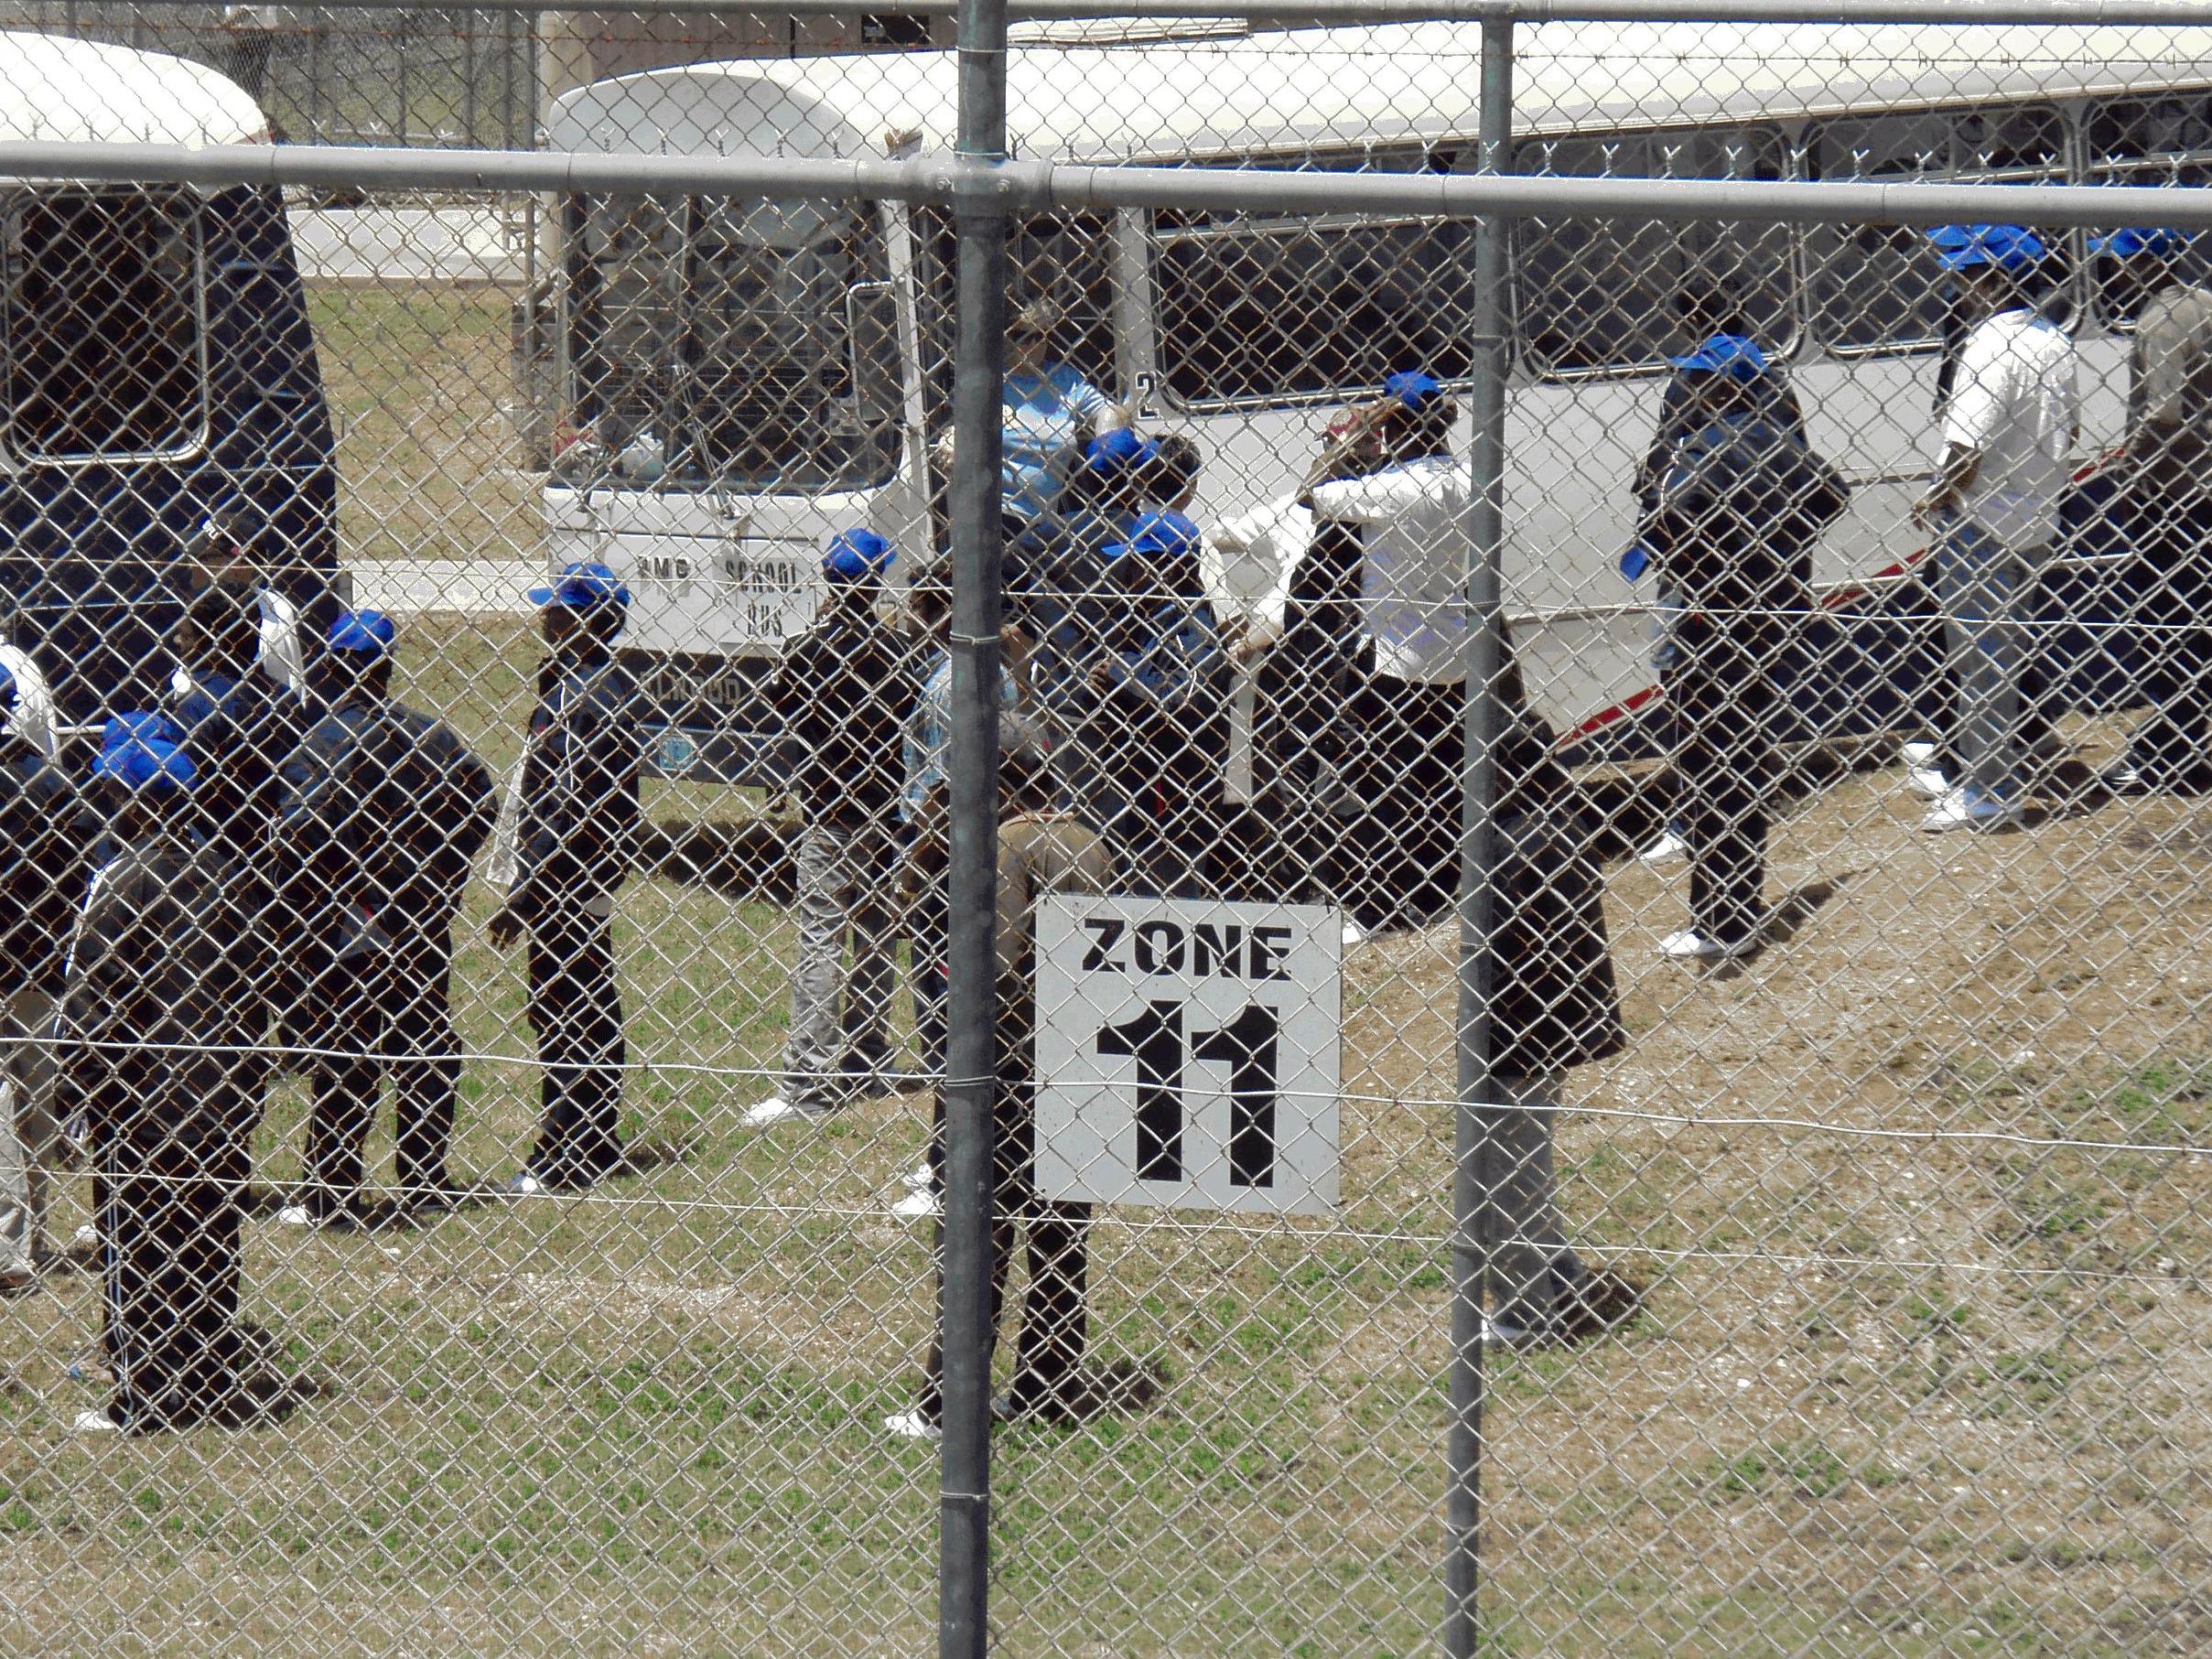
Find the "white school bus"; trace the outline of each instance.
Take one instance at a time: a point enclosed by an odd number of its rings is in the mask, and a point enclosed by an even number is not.
[[[662,707],[664,770],[740,775],[756,753],[747,687],[819,602],[814,552],[832,529],[864,522],[912,551],[932,536],[932,439],[950,417],[950,217],[938,207],[630,197],[575,196],[565,202],[556,355],[563,417],[545,494],[551,558],[605,558],[637,595],[632,642]],[[1853,480],[1852,508],[1817,551],[1816,576],[1834,624],[1797,695],[1818,725],[1881,722],[1912,701],[1934,660],[1929,642],[1899,620],[1921,541],[1906,511],[1930,464],[1946,287],[1923,237],[1908,231],[1618,221],[1523,221],[1514,234],[1505,587],[1532,693],[1577,762],[1633,755],[1651,698],[1651,587],[1619,572],[1667,355],[1689,349],[1674,304],[1684,286],[1718,278],[1735,293],[1755,337],[1789,368],[1816,446]],[[1675,178],[2201,182],[2212,164],[2212,31],[1545,24],[1516,31],[1515,172]],[[1201,522],[1246,512],[1293,490],[1328,411],[1408,366],[1463,381],[1473,267],[1468,224],[1351,212],[1286,220],[1202,210],[1128,209],[1034,215],[1011,228],[1017,297],[1045,293],[1066,315],[1055,350],[1147,429],[1186,432],[1202,450]],[[1009,149],[1026,160],[1388,171],[1471,171],[1476,163],[1478,27],[1428,24],[1013,50],[1008,74]],[[955,128],[955,64],[950,52],[690,65],[590,84],[556,103],[545,139],[554,150],[858,158],[948,149]],[[2085,470],[2120,436],[2127,318],[2112,314],[2080,235],[2056,232],[2047,297],[2084,345]],[[2070,514],[2082,531],[2051,577],[2053,601],[2088,615],[2109,600],[2126,551],[2097,516],[2094,482]],[[2087,698],[2126,695],[2126,641],[2107,633],[2054,671]]]

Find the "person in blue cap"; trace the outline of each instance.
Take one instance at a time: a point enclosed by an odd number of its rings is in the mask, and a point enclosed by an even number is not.
[[[1306,499],[1315,516],[1315,541],[1306,561],[1340,569],[1352,624],[1335,641],[1342,666],[1322,677],[1338,685],[1325,808],[1337,820],[1327,835],[1325,883],[1346,913],[1344,942],[1350,945],[1378,930],[1422,923],[1451,907],[1458,884],[1466,628],[1464,599],[1466,470],[1450,453],[1457,406],[1433,375],[1411,369],[1388,375],[1381,394],[1333,436],[1311,474]],[[1294,591],[1309,578],[1293,575]]]
[[[623,1158],[619,1131],[626,1049],[612,937],[615,897],[637,863],[642,820],[642,749],[632,679],[615,655],[614,642],[626,624],[631,594],[619,576],[602,562],[567,564],[554,583],[533,590],[547,650],[537,669],[537,700],[530,718],[519,792],[516,878],[489,932],[493,943],[505,949],[528,931],[529,1018],[540,1047],[542,1115],[536,1145],[506,1190],[517,1197],[588,1189],[619,1170]]]
[[[2102,292],[2116,311],[2134,317],[2126,447],[2130,465],[2124,509],[2138,562],[2132,619],[2143,625],[2136,639],[2145,664],[2141,692],[2151,711],[2131,735],[2125,752],[2103,775],[2107,786],[2120,794],[2212,792],[2212,290],[2185,279],[2180,261],[2189,239],[2167,228],[2129,228],[2092,239],[2090,247],[2109,273]]]
[[[901,856],[896,816],[904,781],[901,760],[903,720],[916,691],[912,652],[877,609],[897,553],[888,539],[867,528],[851,528],[831,537],[821,561],[829,598],[818,622],[788,647],[767,694],[786,719],[793,756],[792,790],[802,810],[794,921],[797,943],[782,1077],[778,1091],[750,1107],[742,1122],[752,1128],[796,1119],[820,1119],[875,1092],[892,1059],[886,1024],[894,986],[898,889]]]
[[[2076,350],[2066,333],[2034,306],[2024,285],[2045,254],[2034,232],[2013,224],[1942,226],[1929,233],[1943,267],[1956,275],[1970,330],[1960,347],[1955,381],[1941,420],[1945,451],[1929,489],[1915,507],[1915,518],[1936,532],[1935,582],[1947,623],[1957,701],[1947,737],[1959,773],[1921,822],[1927,833],[2003,830],[2021,823],[2027,792],[2022,685],[2029,649],[2017,613],[2052,549],[2080,423]]]
[[[202,1423],[242,1424],[280,1416],[301,1396],[256,1363],[240,1322],[240,1236],[250,1158],[248,1142],[266,1062],[250,990],[265,952],[255,919],[241,911],[220,851],[193,833],[190,808],[199,769],[151,714],[108,721],[92,773],[111,811],[112,856],[94,876],[73,933],[58,1034],[61,1108],[89,1124],[104,1275],[104,1341],[115,1388],[108,1404],[77,1417],[79,1432],[146,1434]]]
[[[1105,630],[1084,675],[1087,705],[1073,725],[1072,739],[1087,756],[1079,803],[1087,821],[1104,832],[1121,863],[1126,890],[1144,896],[1193,898],[1218,896],[1210,877],[1215,824],[1209,805],[1217,795],[1225,740],[1226,661],[1203,594],[1198,526],[1178,512],[1150,512],[1137,517],[1127,538],[1101,548],[1111,592],[1101,606]]]
[[[98,833],[73,782],[25,731],[17,717],[16,678],[0,666],[0,1079],[6,1086],[0,1108],[0,1293],[31,1286],[47,1248],[48,1178],[62,1138],[54,1106],[55,1072],[51,1029],[65,971],[67,944],[90,872],[90,850]]]
[[[307,727],[310,710],[297,691],[258,667],[262,649],[261,578],[255,567],[239,554],[220,514],[202,534],[215,537],[208,556],[218,561],[189,599],[171,642],[177,664],[161,711],[173,720],[197,770],[192,809],[199,826],[235,885],[241,907],[279,937],[286,929],[274,910],[279,900],[267,880],[264,852],[275,818],[283,765]],[[299,995],[297,966],[281,953],[271,960],[268,981],[253,988],[264,1004],[260,1016],[284,1043],[286,1021]]]
[[[1750,341],[1709,340],[1674,365],[1692,392],[1691,413],[1667,459],[1644,533],[1656,555],[1661,587],[1678,599],[1672,658],[1662,680],[1671,717],[1680,832],[1689,856],[1690,923],[1662,942],[1662,953],[1687,962],[1748,956],[1762,942],[1766,831],[1781,777],[1775,726],[1786,651],[1816,608],[1808,574],[1810,546],[1846,505],[1842,489],[1778,413],[1779,398],[1762,383],[1770,367]]]
[[[298,1018],[314,1084],[299,1194],[277,1214],[280,1224],[346,1227],[369,1219],[360,1206],[363,1149],[385,1075],[394,1083],[398,1220],[448,1208],[459,1192],[447,1166],[463,1061],[450,1015],[451,927],[475,856],[489,836],[498,807],[492,773],[445,724],[408,707],[391,695],[394,624],[380,611],[345,611],[331,623],[317,673],[323,711],[287,760],[272,846],[308,986]]]

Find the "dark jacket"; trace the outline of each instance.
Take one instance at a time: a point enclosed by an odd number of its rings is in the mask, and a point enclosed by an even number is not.
[[[166,700],[165,710],[178,726],[200,775],[192,795],[197,824],[220,857],[257,870],[275,820],[283,787],[282,768],[310,721],[310,710],[303,699],[251,670],[243,678],[214,672],[187,671]]]
[[[1492,1066],[1499,1073],[1528,1075],[1607,1058],[1626,1046],[1602,903],[1603,884],[1569,779],[1557,760],[1554,733],[1528,706],[1509,644],[1499,701],[1504,721],[1498,738],[1494,879],[1496,930],[1491,1017]]]
[[[1772,627],[1780,618],[1756,615],[1728,621],[1724,613],[1753,611],[1803,615],[1811,608],[1809,555],[1821,532],[1845,505],[1836,483],[1789,428],[1755,410],[1716,417],[1678,441],[1660,482],[1657,510],[1646,534],[1659,560],[1661,586],[1678,593],[1690,609],[1721,613],[1724,627]]]
[[[388,697],[350,699],[330,708],[310,727],[286,764],[274,846],[290,900],[286,910],[339,958],[388,947],[403,939],[444,935],[460,901],[474,856],[489,836],[497,811],[497,784],[491,771],[444,724]]]
[[[64,1113],[87,1112],[103,1144],[204,1144],[243,1133],[252,1121],[265,1071],[254,1018],[260,1005],[248,992],[264,962],[263,938],[236,903],[230,871],[214,847],[198,844],[179,825],[162,826],[124,846],[96,872],[72,940],[61,1023],[59,1101]]]
[[[72,783],[30,744],[12,735],[0,737],[0,991],[32,988],[55,996],[61,988],[68,941],[84,895],[99,826]]]
[[[1085,505],[1070,512],[1050,512],[1040,518],[1009,549],[1005,585],[1007,616],[1039,642],[1031,672],[1040,700],[1057,713],[1083,704],[1080,687],[1113,622],[1113,586],[1101,548],[1128,535],[1135,514]]]
[[[1679,372],[1670,374],[1663,389],[1655,436],[1637,472],[1636,491],[1641,508],[1646,514],[1656,510],[1659,489],[1678,444],[1694,430],[1699,420],[1699,398],[1691,376]],[[1794,437],[1800,447],[1807,444],[1805,417],[1795,390],[1782,369],[1771,368],[1753,382],[1752,391],[1763,417]]]
[[[1101,692],[1084,680],[1065,689],[1064,709],[1082,709],[1085,743],[1108,770],[1129,783],[1153,779],[1201,787],[1216,773],[1226,746],[1227,663],[1207,609],[1202,600],[1163,596],[1135,607],[1114,630],[1096,659],[1112,673],[1111,688]]]
[[[808,821],[849,826],[890,824],[904,782],[902,743],[906,718],[919,694],[912,653],[907,643],[867,606],[836,596],[817,624],[790,645],[772,684],[771,698],[784,713],[793,755],[793,789]]]
[[[539,670],[539,697],[530,719],[519,813],[518,875],[509,902],[526,922],[549,911],[604,911],[635,864],[642,824],[641,749],[632,679],[604,646],[550,654]]]

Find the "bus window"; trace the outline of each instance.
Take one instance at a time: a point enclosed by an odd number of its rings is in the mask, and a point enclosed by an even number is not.
[[[1719,286],[1739,298],[1752,333],[1770,350],[1786,351],[1795,340],[1795,242],[1789,227],[1732,222],[1680,223],[1616,219],[1539,220],[1522,221],[1516,232],[1516,288],[1521,339],[1533,365],[1543,372],[1648,367],[1695,344],[1683,334],[1676,300],[1688,289]],[[1515,171],[1539,175],[1702,179],[1779,179],[1786,176],[1786,148],[1778,130],[1713,128],[1539,138],[1516,146]]]
[[[5,298],[0,309],[7,384],[4,447],[20,459],[68,460],[178,455],[203,445],[208,423],[205,345],[201,302],[204,271],[197,198],[185,191],[71,190],[16,191],[6,213]]]
[[[2090,106],[2085,126],[2088,182],[2163,187],[2200,187],[2212,181],[2212,99],[2197,91],[2145,99],[2112,100]],[[2109,261],[2091,261],[2094,300],[2098,318],[2109,326],[2128,327],[2133,320],[2119,302],[2124,290],[2111,281],[2115,271]],[[2175,263],[2185,281],[2203,284],[2212,273],[2212,237],[2195,236]]]
[[[1820,123],[1807,136],[1809,177],[1829,180],[1962,179],[2005,182],[2064,182],[2066,174],[2064,126],[2056,108],[2015,106],[1983,110],[1929,111]],[[1819,343],[1841,350],[1926,347],[1941,339],[1947,324],[1948,287],[1925,232],[1909,227],[1808,228],[1808,320]],[[2051,232],[2044,240],[2062,252],[2069,244],[2065,232]],[[2051,275],[2063,283],[2065,266],[2060,263]]]
[[[896,464],[895,409],[864,408],[853,384],[850,295],[873,290],[886,280],[884,253],[872,209],[827,203],[619,196],[583,200],[572,276],[576,422],[597,440],[588,453],[618,458],[634,449],[653,460],[671,485],[806,490],[860,488],[887,480]]]

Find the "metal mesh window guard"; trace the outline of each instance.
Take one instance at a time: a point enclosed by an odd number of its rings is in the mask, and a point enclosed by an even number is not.
[[[2212,7],[1652,5],[1393,14],[1319,1],[1312,17],[830,11],[19,5],[0,48],[0,1648],[28,1653],[915,1653],[1105,1654],[2196,1654],[2212,1643],[2207,1354],[2212,457]]]

